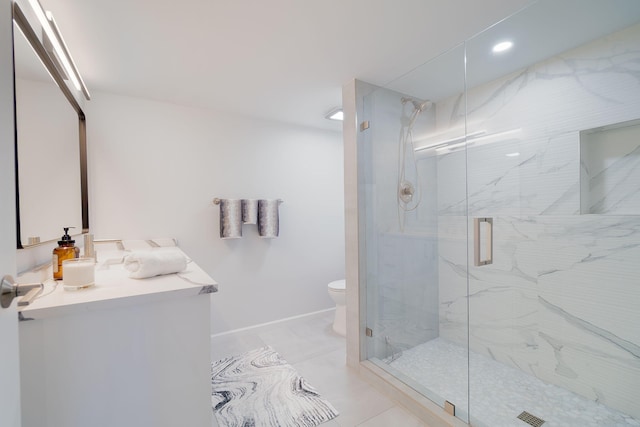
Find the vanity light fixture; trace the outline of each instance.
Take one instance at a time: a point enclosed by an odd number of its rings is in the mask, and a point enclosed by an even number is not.
[[[338,107],[337,107],[328,112],[325,116],[326,119],[333,120],[342,121],[344,118],[344,116],[342,108]]]
[[[45,37],[51,45],[53,49],[55,61],[59,61],[64,69],[65,73],[71,81],[76,90],[81,91],[87,100],[91,98],[86,86],[68,50],[60,32],[51,13],[52,12],[44,12],[38,0],[28,0],[44,32]]]
[[[507,51],[513,47],[513,43],[514,42],[506,40],[508,41],[503,41],[498,43],[493,46],[492,51],[494,53],[502,53],[506,51]]]

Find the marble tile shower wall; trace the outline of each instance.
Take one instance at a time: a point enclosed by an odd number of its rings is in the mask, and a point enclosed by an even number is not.
[[[500,141],[489,144],[479,142],[468,148],[468,208],[470,217],[489,216],[494,218],[494,264],[481,267],[469,266],[469,295],[467,299],[467,232],[466,201],[450,188],[461,178],[450,173],[464,167],[465,154],[455,152],[438,157],[438,264],[440,336],[466,345],[468,312],[471,349],[640,419],[640,327],[640,212],[580,215],[580,131],[640,118],[640,26],[634,26],[477,88],[468,91],[468,132],[486,129],[489,133],[513,130]],[[456,98],[438,104],[438,116],[441,126],[457,123],[464,112],[456,110]],[[622,173],[619,184],[640,195],[638,181],[625,181]],[[471,389],[483,387],[475,383],[471,371]],[[473,63],[467,71],[473,74]]]

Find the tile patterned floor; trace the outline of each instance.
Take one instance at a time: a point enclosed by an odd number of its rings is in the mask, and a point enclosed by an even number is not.
[[[211,343],[212,361],[267,345],[270,345],[306,379],[319,393],[336,407],[340,414],[337,418],[321,425],[323,427],[387,427],[392,426],[415,427],[429,427],[361,379],[356,372],[346,366],[346,340],[332,331],[333,310],[301,318],[213,337]],[[217,426],[214,418],[213,427]]]

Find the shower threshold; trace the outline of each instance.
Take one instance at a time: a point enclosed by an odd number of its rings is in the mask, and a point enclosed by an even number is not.
[[[545,382],[529,374],[498,362],[484,355],[471,352],[468,357],[466,348],[441,338],[437,338],[402,352],[393,362],[376,359],[371,360],[434,402],[442,405],[445,399],[456,405],[456,414],[466,421],[470,412],[471,425],[481,427],[526,427],[530,425],[517,418],[524,411],[546,420],[543,427],[585,427],[640,426],[640,421],[620,412],[585,398],[565,389]],[[469,411],[468,395],[471,407]]]

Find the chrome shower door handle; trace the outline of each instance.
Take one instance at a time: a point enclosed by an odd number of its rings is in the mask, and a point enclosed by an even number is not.
[[[477,266],[492,264],[493,260],[493,218],[474,218],[474,265]],[[482,240],[486,241],[484,251],[482,249]],[[486,234],[486,239],[482,239],[482,234]],[[487,224],[483,227],[481,224]]]

